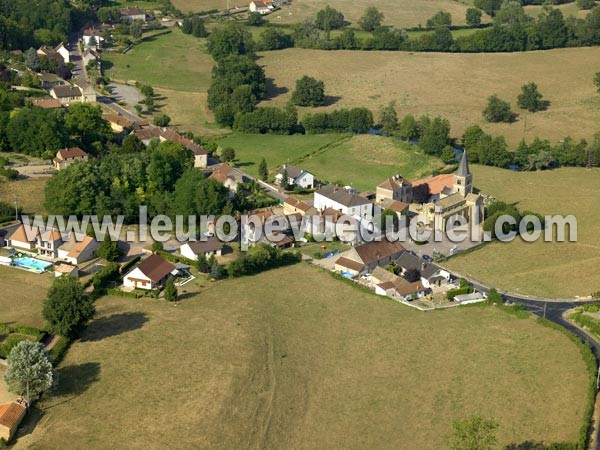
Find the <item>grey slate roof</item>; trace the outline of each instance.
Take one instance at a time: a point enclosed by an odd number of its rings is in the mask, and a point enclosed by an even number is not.
[[[337,186],[331,185],[327,185],[320,189],[318,193],[330,199],[347,207],[357,206],[371,203],[369,200],[357,194],[350,193],[344,189]]]
[[[466,150],[464,150],[462,154],[458,169],[457,170],[456,175],[464,177],[465,177],[470,174],[469,173],[468,163],[466,154]]]

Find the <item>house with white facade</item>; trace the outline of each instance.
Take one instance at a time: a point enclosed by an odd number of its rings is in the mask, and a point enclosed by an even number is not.
[[[100,31],[94,28],[89,28],[83,31],[82,41],[86,49],[92,49],[96,50],[102,48],[102,43],[106,40],[101,36]]]
[[[263,15],[270,14],[275,8],[272,1],[254,0],[249,4],[249,12],[257,12]]]
[[[96,251],[98,247],[98,243],[96,239],[86,235],[82,235],[71,233],[71,235],[66,238],[64,243],[58,248],[57,257],[59,259],[67,262],[73,265],[77,265],[90,260],[96,256]]]
[[[193,241],[184,243],[180,248],[181,255],[192,260],[197,261],[199,257],[203,255],[204,257],[209,258],[212,256],[222,256],[223,245],[217,237],[212,236],[204,240]]]
[[[314,175],[309,172],[295,166],[288,164],[284,164],[278,173],[275,177],[276,184],[281,185],[285,184],[284,176],[287,174],[287,186],[297,186],[306,189],[313,189],[315,184]]]
[[[395,264],[401,269],[402,274],[403,274],[410,270],[416,270],[419,274],[421,282],[426,289],[436,286],[440,286],[448,284],[451,278],[451,274],[446,270],[432,263],[428,263],[412,253],[405,252],[399,258],[395,260]]]
[[[352,188],[346,187],[343,188],[336,185],[328,185],[315,192],[314,197],[314,207],[319,211],[323,211],[328,208],[335,210],[343,214],[360,218],[369,219],[373,217],[373,205],[368,199],[357,194]]]
[[[133,288],[149,290],[163,286],[168,278],[176,269],[175,265],[167,261],[158,254],[152,254],[126,275],[123,279],[123,286],[127,288]]]

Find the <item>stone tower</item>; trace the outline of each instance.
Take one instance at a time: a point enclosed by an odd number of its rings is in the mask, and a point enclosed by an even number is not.
[[[457,170],[454,175],[454,179],[453,192],[463,194],[461,195],[465,196],[473,191],[472,183],[472,175],[469,171],[468,163],[466,153],[466,151],[463,151],[459,165]]]

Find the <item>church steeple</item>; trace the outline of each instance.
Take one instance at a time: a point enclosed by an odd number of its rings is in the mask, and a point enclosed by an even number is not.
[[[466,150],[464,150],[461,156],[461,159],[457,170],[454,176],[454,187],[453,191],[460,193],[464,196],[472,192],[472,176],[469,171],[468,162],[466,154]]]

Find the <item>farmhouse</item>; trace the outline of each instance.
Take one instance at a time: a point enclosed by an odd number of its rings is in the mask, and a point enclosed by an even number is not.
[[[200,240],[188,242],[180,246],[180,251],[181,255],[192,260],[197,260],[202,255],[208,258],[212,256],[221,256],[222,254],[223,246],[220,240],[216,236],[212,236],[204,241]]]
[[[275,177],[276,184],[280,185],[287,184],[289,186],[297,186],[306,189],[312,189],[314,186],[314,175],[304,170],[289,164],[284,164],[277,175]],[[285,182],[284,177],[287,172],[287,182]]]
[[[265,15],[270,13],[274,10],[274,6],[271,1],[253,0],[249,5],[249,12],[257,12],[261,14],[261,15]]]
[[[129,23],[133,23],[134,21],[139,20],[146,21],[146,15],[144,11],[139,8],[135,7],[128,7],[126,8],[122,8],[119,10],[121,18],[121,20],[124,20]]]
[[[84,161],[88,161],[88,155],[82,150],[78,147],[71,148],[66,148],[57,152],[56,156],[53,160],[54,166],[56,170],[62,170],[66,168],[70,165],[75,162]]]
[[[175,265],[167,261],[158,254],[152,254],[126,275],[123,279],[123,283],[124,287],[136,288],[149,290],[160,287],[164,284],[169,276],[175,269]]]
[[[24,399],[20,399],[1,405],[0,406],[0,438],[7,442],[11,440],[15,434],[20,424],[27,412],[27,403]]]
[[[322,211],[328,208],[341,212],[343,214],[360,218],[371,218],[373,215],[373,205],[369,200],[359,195],[352,188],[341,188],[336,185],[328,185],[315,192],[314,197],[314,206],[317,210]]]

